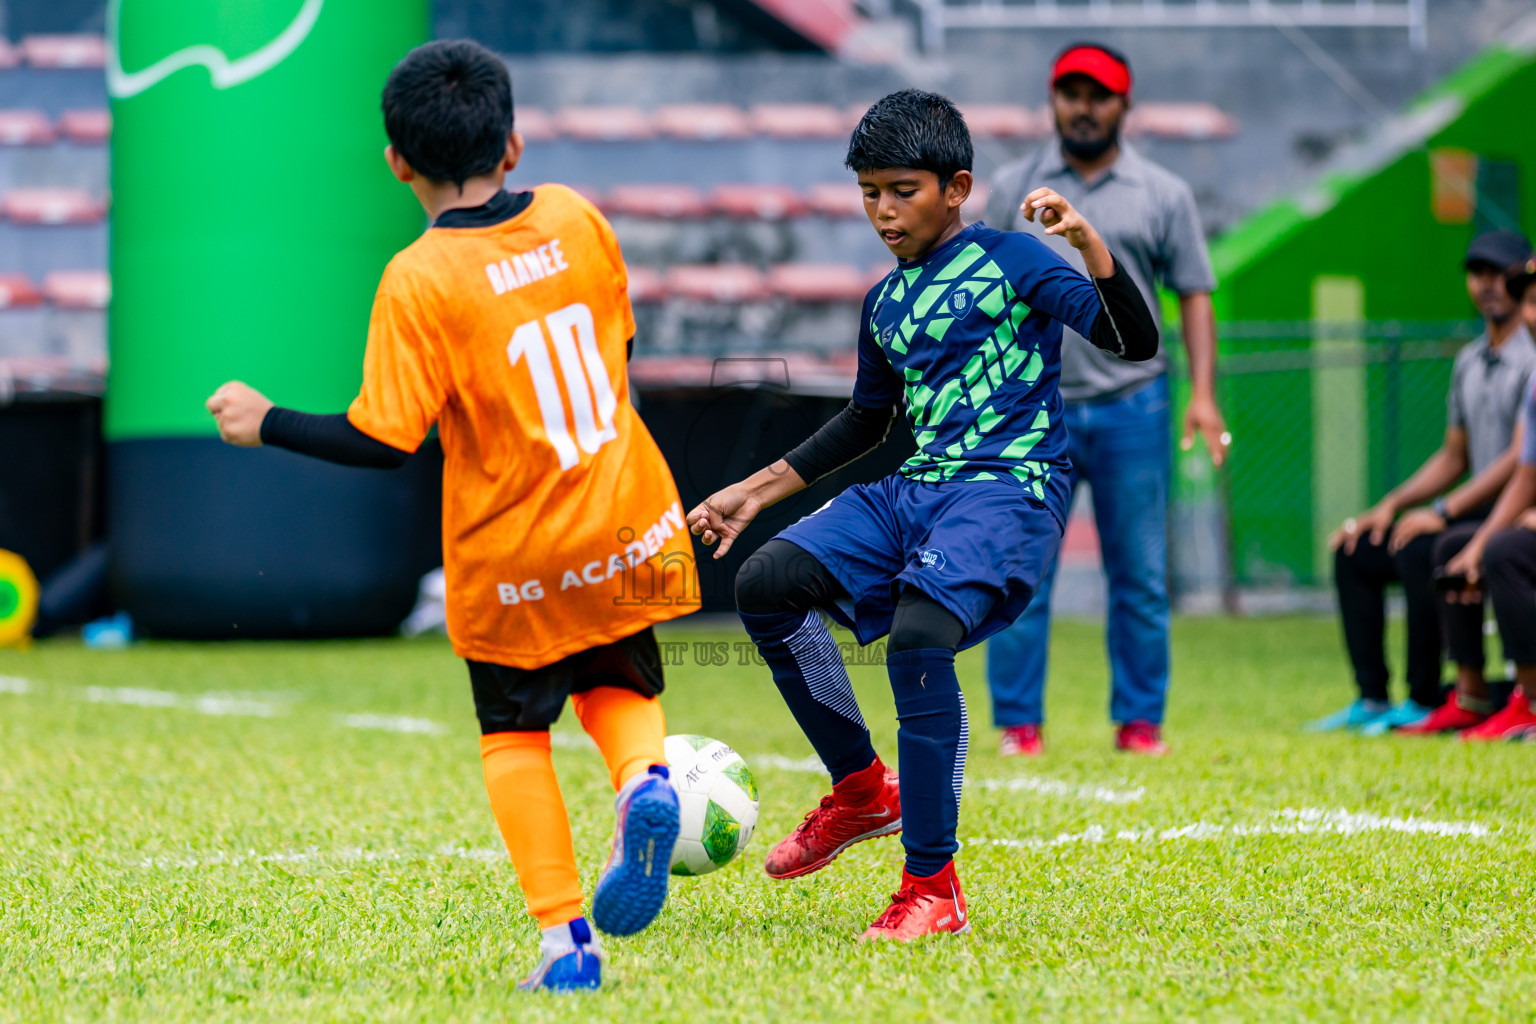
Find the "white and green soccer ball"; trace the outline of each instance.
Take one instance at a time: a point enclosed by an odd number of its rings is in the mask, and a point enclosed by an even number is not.
[[[725,743],[700,735],[672,735],[665,738],[665,753],[680,806],[680,828],[670,867],[673,875],[703,875],[729,863],[748,844],[758,818],[758,788],[754,777],[741,756]]]

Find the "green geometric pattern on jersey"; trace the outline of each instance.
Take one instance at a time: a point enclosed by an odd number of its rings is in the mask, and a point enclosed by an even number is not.
[[[995,330],[982,341],[959,375],[934,388],[922,384],[920,372],[910,367],[904,371],[909,418],[919,449],[899,470],[910,479],[928,482],[946,482],[969,465],[968,454],[978,448],[1005,417],[989,400],[1005,381],[1017,375],[1032,385],[1043,371],[1043,360],[1036,348],[1025,349],[1017,343],[1017,331],[1031,310],[1015,292],[1001,270],[974,241],[961,250],[915,295],[909,314],[901,320],[889,341],[881,343],[899,354],[905,354],[920,334],[942,343],[954,321],[948,297],[959,288],[970,293],[974,306],[994,321]],[[1010,439],[1001,456],[1017,462],[1009,470],[1041,501],[1050,470],[1044,463],[1026,458],[1050,426],[1049,414],[1042,408],[1025,434]],[[938,439],[937,428],[958,402],[978,410],[977,419],[962,438],[935,454],[930,448]],[[915,267],[892,274],[877,303],[903,301],[927,268]],[[981,471],[966,478],[980,480],[998,479],[992,472]],[[870,331],[878,339],[881,333],[871,320]]]

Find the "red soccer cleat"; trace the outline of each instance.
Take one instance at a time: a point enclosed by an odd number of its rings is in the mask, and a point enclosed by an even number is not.
[[[1148,721],[1133,721],[1121,725],[1118,731],[1115,745],[1118,750],[1147,756],[1162,756],[1168,754],[1169,748],[1162,739],[1159,725]]]
[[[1489,713],[1467,708],[1462,705],[1459,695],[1453,692],[1443,704],[1428,716],[1418,722],[1404,726],[1396,731],[1401,735],[1424,736],[1458,731],[1479,726],[1489,718]]]
[[[901,889],[891,897],[891,904],[861,936],[860,941],[887,940],[906,942],[928,935],[967,932],[969,928],[965,898],[958,881],[953,860],[940,873],[927,878],[917,878],[903,871]]]
[[[1035,757],[1043,755],[1043,736],[1039,725],[1031,723],[1005,728],[1000,743],[1000,755],[1004,757],[1016,756]]]
[[[843,851],[857,842],[900,832],[902,827],[898,776],[877,759],[870,767],[837,783],[833,789],[793,832],[770,850],[765,862],[765,873],[776,879],[788,879],[811,873],[828,865]]]
[[[1513,691],[1506,706],[1479,725],[1467,729],[1460,734],[1461,740],[1474,742],[1505,741],[1536,737],[1536,714],[1531,709],[1529,701],[1522,688],[1517,686]]]

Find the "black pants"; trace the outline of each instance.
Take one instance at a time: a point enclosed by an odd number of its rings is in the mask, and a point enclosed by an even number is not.
[[[1536,532],[1520,527],[1500,531],[1489,540],[1484,557],[1485,588],[1493,603],[1506,658],[1522,668],[1536,665]]]
[[[652,628],[648,628],[615,642],[580,651],[550,665],[534,669],[523,669],[472,660],[467,661],[477,715],[483,735],[513,731],[545,731],[557,721],[569,696],[605,686],[627,689],[646,697],[657,697],[665,686],[662,658]]]
[[[1456,665],[1480,670],[1485,666],[1484,632],[1485,608],[1481,598],[1468,604],[1463,600],[1452,602],[1437,594],[1436,601],[1442,633],[1451,659]],[[1454,523],[1435,538],[1432,561],[1437,572],[1465,548],[1482,521]]]
[[[1416,538],[1395,555],[1389,553],[1385,537],[1381,544],[1373,544],[1368,536],[1361,537],[1351,555],[1341,546],[1335,557],[1335,577],[1345,642],[1362,699],[1388,702],[1390,674],[1384,653],[1386,624],[1385,589],[1394,582],[1403,584],[1407,603],[1407,679],[1411,698],[1429,707],[1440,704],[1442,643],[1433,584],[1433,551],[1437,535],[1425,535]]]

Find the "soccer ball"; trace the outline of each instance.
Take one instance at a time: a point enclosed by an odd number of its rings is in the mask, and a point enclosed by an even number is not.
[[[680,806],[680,830],[672,856],[671,873],[675,875],[703,875],[729,863],[748,843],[758,818],[758,792],[755,778],[741,757],[726,743],[699,735],[672,735],[665,738],[665,753]]]

